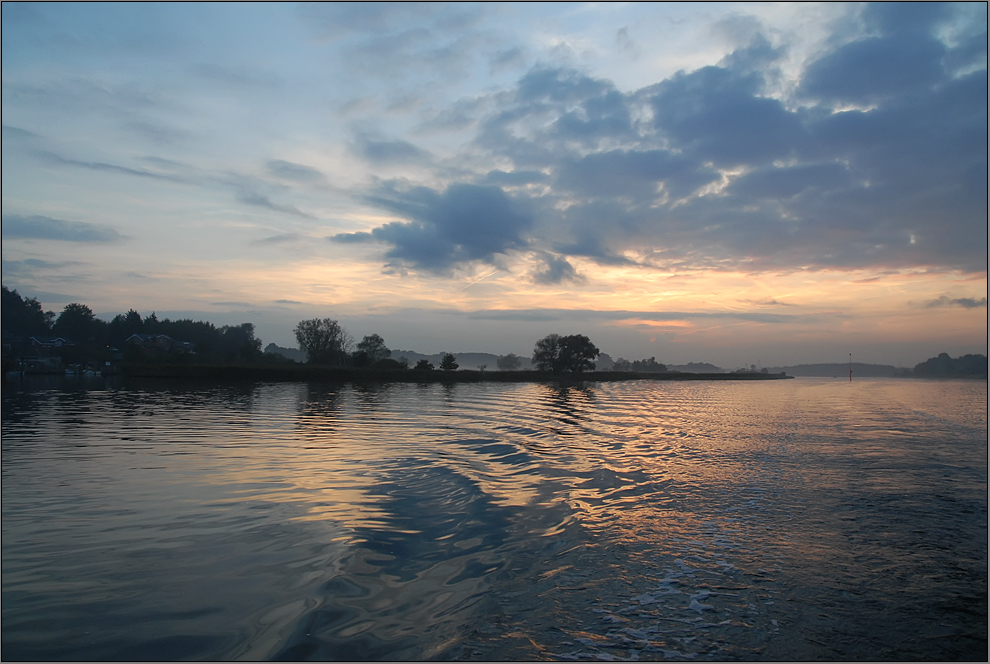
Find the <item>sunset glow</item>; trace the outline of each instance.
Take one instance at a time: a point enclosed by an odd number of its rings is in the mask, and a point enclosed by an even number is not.
[[[681,4],[411,5],[135,4],[3,4],[3,284],[57,312],[69,302],[85,302],[103,319],[128,310],[231,324],[252,321],[262,341],[295,347],[292,328],[303,317],[336,317],[355,337],[378,332],[392,348],[529,354],[535,340],[550,332],[587,334],[611,357],[713,362],[726,367],[843,361],[851,352],[861,361],[910,366],[937,354],[987,353],[987,72],[985,4]]]

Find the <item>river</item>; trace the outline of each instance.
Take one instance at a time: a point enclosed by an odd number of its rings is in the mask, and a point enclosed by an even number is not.
[[[802,379],[758,382],[618,382],[566,387],[527,383],[399,384],[370,387],[308,383],[205,384],[66,377],[4,386],[2,430],[2,659],[147,660],[283,659],[648,660],[985,660],[987,649],[987,383],[978,381],[857,380]]]

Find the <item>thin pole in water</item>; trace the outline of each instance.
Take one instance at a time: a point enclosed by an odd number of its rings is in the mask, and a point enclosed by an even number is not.
[[[851,356],[851,352],[849,355],[849,381],[852,382],[852,369]]]

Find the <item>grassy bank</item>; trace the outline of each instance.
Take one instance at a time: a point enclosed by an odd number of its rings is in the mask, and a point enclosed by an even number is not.
[[[586,372],[578,374],[558,374],[536,371],[486,371],[462,370],[450,372],[433,371],[359,369],[304,365],[257,366],[245,365],[133,365],[122,366],[121,374],[130,377],[180,378],[186,379],[264,381],[322,381],[364,383],[394,382],[419,383],[590,381],[595,382],[637,380],[689,381],[695,380],[775,380],[792,378],[783,374],[735,373],[702,374],[671,372],[661,373],[605,372]]]

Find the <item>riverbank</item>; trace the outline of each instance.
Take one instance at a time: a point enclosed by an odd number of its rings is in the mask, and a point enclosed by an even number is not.
[[[717,373],[703,374],[674,372],[656,373],[614,372],[595,371],[576,374],[556,374],[538,371],[490,371],[462,370],[449,372],[393,369],[386,370],[326,367],[306,365],[253,366],[248,365],[126,365],[121,367],[122,376],[137,378],[174,378],[210,380],[319,381],[362,383],[396,382],[409,383],[521,382],[565,382],[580,381],[603,382],[639,380],[688,381],[707,380],[777,380],[794,378],[783,374],[745,373]]]

